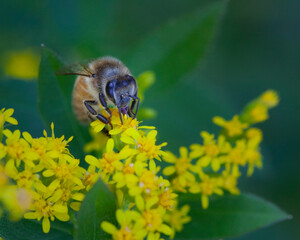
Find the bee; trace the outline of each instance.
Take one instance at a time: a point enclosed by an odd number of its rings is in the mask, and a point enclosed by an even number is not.
[[[77,119],[83,124],[88,124],[97,119],[106,124],[108,124],[112,127],[110,120],[112,114],[108,106],[114,106],[118,108],[121,123],[123,124],[122,115],[126,114],[133,118],[136,118],[139,107],[140,100],[137,96],[138,89],[136,81],[127,67],[119,60],[113,57],[103,57],[90,62],[87,66],[81,65],[82,70],[78,72],[72,72],[64,73],[64,75],[76,75],[78,76],[75,82],[72,95],[72,101],[73,111]],[[101,107],[109,114],[108,118],[101,114]]]

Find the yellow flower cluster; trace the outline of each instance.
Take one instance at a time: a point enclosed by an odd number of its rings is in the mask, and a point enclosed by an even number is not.
[[[98,157],[87,155],[84,159],[89,165],[87,170],[79,166],[79,160],[74,158],[68,150],[68,145],[72,138],[67,139],[63,136],[57,139],[54,134],[54,124],[51,124],[52,133],[50,137],[45,130],[43,137],[34,138],[27,132],[11,131],[5,127],[9,124],[18,125],[17,120],[12,117],[13,109],[1,109],[0,114],[0,206],[4,207],[0,212],[7,211],[12,219],[22,218],[41,220],[44,233],[50,232],[50,221],[57,219],[61,221],[69,221],[71,212],[70,208],[77,211],[87,191],[101,178],[116,196],[118,201],[118,207],[116,214],[118,226],[106,221],[101,222],[101,228],[116,240],[158,240],[165,236],[169,238],[174,238],[175,233],[183,230],[183,225],[192,220],[188,215],[190,209],[188,205],[179,206],[177,193],[184,193],[188,192],[201,195],[202,206],[205,210],[209,205],[209,200],[212,195],[221,195],[226,191],[232,194],[240,194],[237,185],[238,179],[241,175],[241,167],[247,167],[247,176],[252,175],[255,168],[262,168],[262,158],[259,145],[262,140],[262,134],[261,130],[251,125],[268,119],[268,110],[278,104],[279,100],[276,92],[269,90],[246,106],[242,113],[228,121],[220,117],[214,117],[213,122],[217,125],[222,127],[220,133],[216,136],[205,131],[200,132],[204,143],[192,145],[188,148],[180,146],[179,157],[170,152],[162,150],[167,144],[157,144],[157,132],[154,127],[140,126],[141,122],[124,115],[122,125],[118,110],[111,109],[110,125],[106,125],[98,120],[91,123],[91,130],[94,140],[86,145],[85,150],[101,153]],[[159,164],[163,159],[168,165],[162,169]]]
[[[215,194],[222,195],[225,190],[233,194],[240,194],[237,185],[238,178],[241,176],[240,167],[248,166],[247,176],[252,175],[255,167],[262,168],[262,157],[260,151],[259,145],[262,140],[262,132],[257,128],[251,127],[252,124],[266,120],[268,116],[268,109],[277,105],[279,100],[276,92],[269,90],[253,101],[247,106],[240,116],[236,115],[231,120],[227,121],[220,117],[214,117],[213,122],[223,128],[217,138],[212,134],[204,131],[200,133],[203,140],[203,144],[191,144],[190,151],[184,147],[179,148],[180,156],[178,157],[168,151],[163,157],[164,161],[171,164],[163,169],[163,174],[169,177],[174,191],[201,194],[202,205],[205,210],[209,205],[209,197]]]
[[[54,134],[54,125],[51,124],[52,134],[50,137],[44,130],[44,136],[39,138],[34,138],[27,132],[21,133],[18,129],[12,132],[8,129],[3,130],[4,141],[0,145],[0,154],[1,164],[0,171],[1,181],[0,185],[6,184],[7,179],[14,183],[10,189],[16,189],[15,191],[5,192],[1,186],[0,194],[2,199],[6,199],[10,206],[6,206],[7,210],[13,209],[16,204],[12,201],[14,193],[20,202],[19,207],[23,211],[17,211],[22,215],[26,209],[24,217],[28,219],[36,219],[42,222],[42,228],[45,233],[49,232],[50,228],[50,219],[52,222],[56,218],[62,221],[67,221],[70,219],[69,212],[69,207],[75,210],[79,210],[81,200],[83,200],[86,187],[86,170],[79,166],[79,160],[74,158],[69,152],[67,147],[72,138],[66,140],[64,137],[56,138]],[[15,124],[18,122],[10,117],[14,111],[10,109],[4,111],[3,109],[0,116],[8,122]]]
[[[12,179],[8,175],[5,170],[5,164],[3,160],[5,156],[5,152],[4,149],[6,148],[1,142],[3,135],[3,130],[5,123],[16,125],[18,123],[16,119],[12,117],[14,110],[10,109],[5,110],[4,108],[0,110],[0,202],[5,209],[8,213],[10,218],[13,220],[17,220],[21,218],[23,214],[29,207],[31,203],[31,196],[29,192],[23,188],[15,185]],[[0,217],[4,210],[0,208]]]
[[[111,138],[107,141],[104,152],[100,159],[88,154],[85,159],[87,163],[89,163],[92,174],[100,176],[103,181],[108,184],[115,193],[119,203],[119,208],[116,213],[116,217],[119,224],[119,227],[105,221],[101,225],[104,231],[112,235],[113,239],[123,240],[138,239],[145,239],[146,236],[148,240],[160,239],[161,234],[170,236],[174,236],[175,232],[182,229],[182,225],[191,219],[187,216],[188,209],[185,206],[182,211],[176,209],[177,203],[177,195],[173,191],[168,180],[159,175],[160,168],[156,165],[155,160],[161,161],[164,151],[160,148],[165,147],[166,143],[156,145],[156,138],[157,132],[153,127],[139,126],[139,122],[135,119],[124,116],[122,125],[117,110],[111,108],[112,114],[111,121],[113,129],[107,130]],[[106,126],[101,122],[97,120],[90,124],[96,133],[100,131]]]

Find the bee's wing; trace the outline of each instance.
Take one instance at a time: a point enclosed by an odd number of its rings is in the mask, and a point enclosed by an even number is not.
[[[65,66],[61,68],[57,71],[56,72],[57,75],[77,75],[81,76],[92,77],[95,75],[86,64],[80,63],[77,63],[73,64],[65,65]]]

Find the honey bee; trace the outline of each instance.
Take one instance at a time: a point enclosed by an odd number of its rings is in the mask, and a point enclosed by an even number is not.
[[[83,124],[87,124],[97,119],[106,124],[108,124],[112,127],[110,120],[112,114],[108,106],[112,105],[118,108],[121,123],[123,124],[122,114],[126,114],[133,118],[136,118],[139,106],[140,99],[137,96],[137,84],[129,69],[119,60],[113,57],[102,57],[91,62],[86,66],[82,65],[82,71],[64,73],[64,75],[78,75],[73,88],[72,99],[73,111],[77,119]],[[108,118],[101,114],[101,107],[109,114]]]

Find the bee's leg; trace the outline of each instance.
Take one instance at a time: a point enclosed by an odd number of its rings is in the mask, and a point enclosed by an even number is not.
[[[127,114],[128,112],[128,114],[132,119],[134,115],[131,109],[129,107]]]
[[[101,104],[108,113],[109,113],[109,114],[111,118],[112,114],[109,108],[108,107],[106,102],[104,98],[102,93],[100,91],[99,96],[99,100]]]
[[[133,100],[128,110],[128,115],[132,118],[133,118],[135,114],[133,112],[134,106],[135,108],[136,100]]]
[[[84,103],[85,106],[89,112],[89,113],[93,115],[102,122],[106,124],[108,124],[113,128],[111,123],[110,122],[106,117],[102,115],[97,113],[96,110],[90,105],[95,105],[96,103],[96,101],[90,100],[85,100]]]
[[[137,97],[137,92],[134,96],[130,95],[131,98],[133,98],[133,101],[130,107],[130,112],[134,115],[133,118],[136,118],[138,112],[140,100],[141,99]],[[135,107],[136,104],[136,110],[134,114],[133,111]]]

